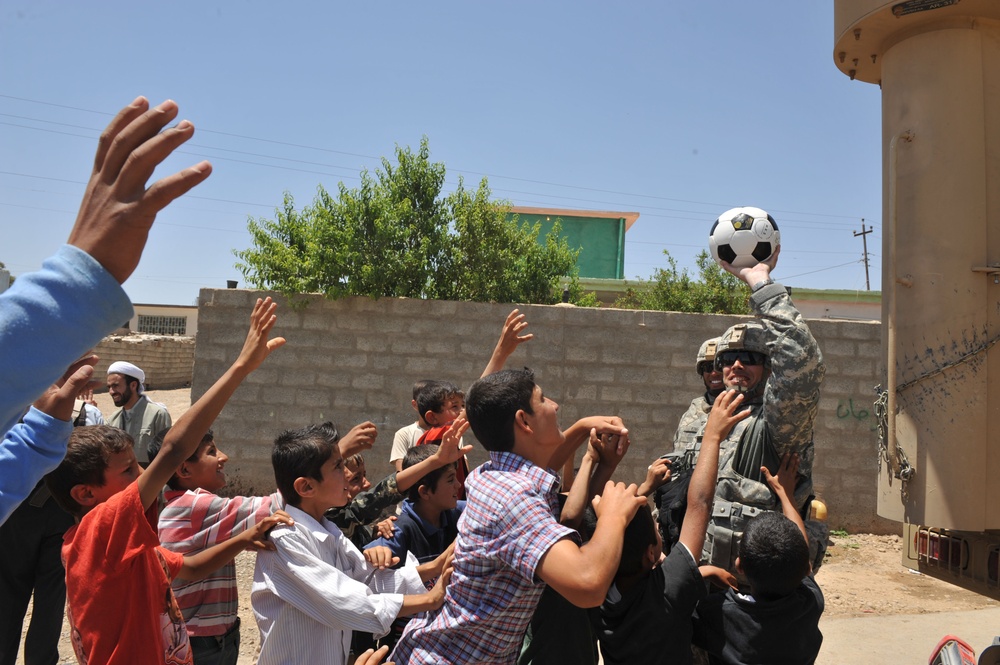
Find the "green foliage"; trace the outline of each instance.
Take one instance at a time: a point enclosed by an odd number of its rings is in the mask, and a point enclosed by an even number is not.
[[[749,289],[740,279],[723,270],[704,249],[696,258],[700,280],[693,279],[686,270],[679,270],[675,259],[665,250],[669,268],[655,270],[648,289],[630,289],[613,304],[617,308],[703,313],[748,314],[750,310],[748,303]]]
[[[422,139],[418,153],[397,146],[395,165],[385,158],[374,176],[363,171],[361,187],[349,189],[340,182],[336,198],[320,187],[312,204],[297,212],[289,194],[274,219],[260,218],[247,221],[254,247],[234,253],[241,261],[236,265],[251,286],[278,290],[287,295],[319,292],[330,298],[352,295],[552,304],[562,298],[557,286],[561,276],[575,281],[578,250],[570,249],[565,239],[557,239],[558,227],[539,244],[540,227],[506,219],[509,204],[493,200],[485,178],[474,191],[467,190],[461,179],[455,192],[442,197],[445,165],[430,162],[427,138]]]

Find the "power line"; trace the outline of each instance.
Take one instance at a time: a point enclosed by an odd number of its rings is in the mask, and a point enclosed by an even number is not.
[[[623,191],[537,180],[456,167],[451,169],[460,174],[470,174],[555,187],[638,198],[642,198],[716,207],[730,205],[726,203],[700,201]],[[202,128],[198,128],[199,132],[302,149],[362,158],[381,161],[382,157],[290,142]],[[8,99],[107,116],[114,115],[106,112],[9,95],[0,94],[0,98]],[[830,218],[857,219],[857,216],[782,210],[775,210],[773,212]],[[41,119],[34,119],[40,122],[54,122]],[[349,168],[337,166],[326,165],[335,168]],[[274,159],[286,159],[270,156]],[[23,127],[29,129],[39,129],[30,127]],[[558,195],[542,195],[554,197]],[[568,201],[574,199],[566,197]],[[591,202],[604,203],[599,201]]]

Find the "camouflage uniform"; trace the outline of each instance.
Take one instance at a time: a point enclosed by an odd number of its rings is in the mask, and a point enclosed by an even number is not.
[[[337,525],[358,549],[364,549],[374,538],[370,524],[379,520],[386,509],[402,501],[404,497],[398,490],[396,482],[396,474],[392,473],[374,486],[356,495],[350,503],[342,507],[332,508],[325,512],[325,517]]]
[[[715,398],[707,389],[704,394],[692,400],[688,409],[681,417],[673,438],[673,453],[694,451],[686,457],[692,467],[696,460],[705,426]],[[703,370],[706,364],[714,363],[719,337],[709,339],[702,343],[697,354],[695,367],[699,377],[703,377]]]
[[[819,390],[825,371],[818,345],[782,285],[773,282],[753,293],[750,301],[766,339],[771,373],[761,394],[747,402],[752,411],[750,417],[736,424],[720,448],[719,471],[715,500],[701,561],[733,570],[745,521],[764,510],[777,510],[779,506],[759,469],[765,465],[775,473],[782,454],[796,452],[800,454],[799,481],[792,500],[802,511],[806,510],[812,494],[813,426],[818,410]],[[807,522],[814,565],[821,562],[826,542],[825,525]],[[723,352],[726,342],[725,334],[719,352]]]

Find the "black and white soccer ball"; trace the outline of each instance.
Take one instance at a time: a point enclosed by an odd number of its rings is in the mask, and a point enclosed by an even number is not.
[[[775,220],[765,211],[757,207],[745,206],[727,210],[716,220],[710,232],[709,245],[712,256],[720,265],[724,260],[736,268],[751,267],[770,258],[780,243],[780,234]]]

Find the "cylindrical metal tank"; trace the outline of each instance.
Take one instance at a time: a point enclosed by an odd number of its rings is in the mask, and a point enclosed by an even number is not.
[[[878,514],[901,521],[975,532],[1000,528],[1000,349],[991,349],[1000,334],[1000,266],[1000,225],[1000,2],[989,0],[835,0],[835,64],[850,77],[881,85],[883,116],[883,340],[888,396],[886,442],[888,462],[880,474]],[[907,475],[907,462],[913,469],[908,481],[892,476]]]

